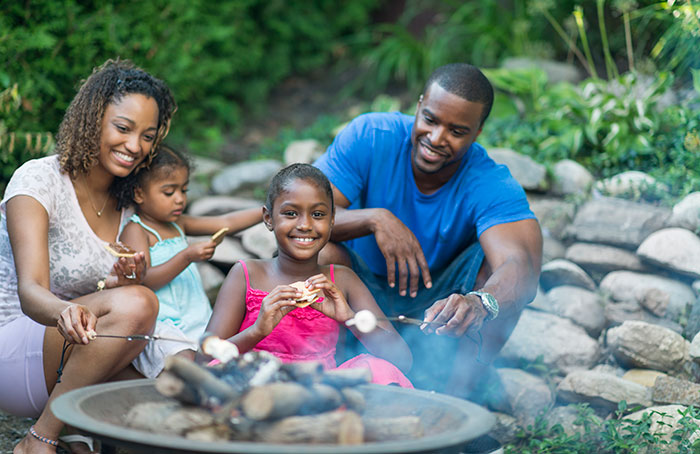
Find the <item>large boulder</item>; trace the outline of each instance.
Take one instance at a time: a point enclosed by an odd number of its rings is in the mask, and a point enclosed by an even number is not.
[[[694,233],[684,228],[666,228],[653,233],[646,238],[637,250],[637,254],[644,259],[663,268],[695,278],[700,278],[700,238]]]
[[[690,359],[689,353],[690,343],[679,334],[666,328],[640,321],[627,321],[620,325],[609,329],[606,335],[608,346],[617,360],[624,366],[656,370],[664,372],[673,372],[681,369],[686,361]]]
[[[577,212],[573,222],[567,231],[568,235],[579,241],[615,245],[630,249],[636,249],[647,236],[665,226],[666,221],[670,215],[669,209],[647,204],[642,204],[614,198],[602,198],[587,202]]]
[[[668,222],[669,226],[672,226],[684,228],[694,232],[700,232],[700,192],[693,192],[674,205],[672,211],[672,215]]]
[[[640,273],[629,271],[614,271],[605,276],[600,283],[600,290],[609,295],[612,300],[621,302],[626,301],[633,301],[638,303],[648,296],[653,290],[658,290],[668,295],[668,303],[666,307],[664,317],[672,320],[676,320],[687,311],[687,307],[694,303],[695,297],[693,290],[685,283],[665,277],[652,274]]]
[[[624,400],[631,406],[637,405],[648,406],[652,405],[650,389],[644,386],[610,374],[588,370],[570,372],[559,385],[557,389],[559,398],[569,402],[584,402],[612,410],[616,409],[620,401]]]
[[[493,148],[488,151],[489,156],[497,163],[505,165],[510,171],[512,175],[525,190],[545,191],[548,187],[548,182],[546,176],[546,169],[543,165],[536,162],[530,157],[505,148]]]
[[[586,331],[569,320],[552,314],[525,309],[516,327],[500,352],[500,357],[511,364],[519,364],[523,360],[531,362],[541,361],[548,366],[567,373],[574,370],[588,369],[595,364],[600,355],[600,349],[597,341],[589,336]]]

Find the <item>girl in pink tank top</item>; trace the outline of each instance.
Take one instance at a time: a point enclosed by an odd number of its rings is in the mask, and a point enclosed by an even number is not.
[[[341,325],[361,309],[370,310],[381,319],[384,315],[367,288],[350,268],[339,265],[322,266],[318,264],[318,254],[329,240],[334,218],[334,206],[331,186],[325,175],[313,166],[306,164],[294,164],[281,170],[271,182],[263,212],[263,220],[268,229],[274,232],[279,253],[274,259],[241,261],[232,268],[220,290],[207,331],[234,342],[241,352],[263,350],[271,352],[285,362],[298,361],[319,361],[328,369],[336,367],[335,353]],[[410,349],[388,321],[378,321],[378,329],[366,334],[361,333],[353,327],[348,328],[365,346],[371,355],[363,354],[341,364],[338,368],[365,367],[371,370],[374,383],[413,387],[402,371],[410,368],[412,361]],[[308,290],[321,289],[322,297],[308,307],[297,307],[295,299],[301,297],[301,292],[288,284],[302,280]]]

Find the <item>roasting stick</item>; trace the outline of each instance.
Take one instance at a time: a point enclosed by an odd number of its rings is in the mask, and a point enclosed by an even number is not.
[[[124,339],[128,341],[140,340],[149,341],[154,341],[158,340],[165,341],[177,342],[189,344],[194,346],[198,346],[198,343],[187,339],[181,338],[176,338],[164,337],[156,334],[152,335],[143,335],[139,334],[131,335],[122,335],[102,334],[98,334],[93,331],[87,333],[90,339],[99,338],[111,338]]]
[[[389,321],[395,321],[400,323],[409,324],[420,326],[424,325],[445,326],[447,322],[429,322],[414,318],[408,317],[401,315],[394,317],[377,317],[375,314],[368,310],[361,310],[356,313],[354,317],[345,322],[345,326],[356,326],[359,331],[365,333],[369,332],[376,328],[378,320]]]

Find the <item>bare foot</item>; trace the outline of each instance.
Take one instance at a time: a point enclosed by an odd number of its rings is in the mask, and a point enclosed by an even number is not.
[[[56,447],[49,444],[41,441],[35,438],[28,434],[15,447],[12,454],[56,454]]]

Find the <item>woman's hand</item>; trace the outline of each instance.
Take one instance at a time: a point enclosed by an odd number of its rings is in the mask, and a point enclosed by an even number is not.
[[[113,288],[127,285],[142,284],[146,273],[146,262],[144,252],[138,252],[132,257],[127,258],[123,257],[118,259],[114,264],[109,276],[105,280],[105,288]]]
[[[281,285],[276,287],[263,299],[258,317],[254,325],[254,327],[262,337],[268,336],[286,314],[296,307],[296,303],[295,299],[301,296],[301,292],[298,291],[293,287],[286,285]]]
[[[86,306],[78,304],[71,304],[60,313],[57,323],[58,332],[70,343],[75,344],[88,344],[90,340],[87,333],[96,329],[97,318]]]
[[[335,320],[340,323],[343,323],[354,316],[354,311],[350,308],[344,295],[333,282],[329,281],[325,274],[320,273],[309,278],[304,282],[309,290],[320,289],[324,292],[324,298],[322,302],[317,302],[310,305],[312,307],[327,316]]]

